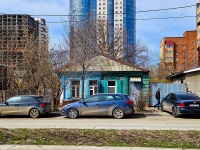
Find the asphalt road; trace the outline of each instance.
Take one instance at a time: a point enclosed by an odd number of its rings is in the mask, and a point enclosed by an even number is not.
[[[134,115],[127,117],[123,119],[115,119],[111,117],[82,117],[75,119],[70,119],[60,115],[60,113],[53,113],[49,115],[34,119],[27,116],[4,116],[0,117],[0,128],[56,128],[66,128],[71,129],[69,128],[90,129],[136,129],[159,130],[196,130],[200,131],[200,118],[196,116],[191,116],[193,117],[186,116],[179,118],[173,118],[169,113],[158,110],[152,108],[147,111],[148,112],[140,113],[135,113]]]

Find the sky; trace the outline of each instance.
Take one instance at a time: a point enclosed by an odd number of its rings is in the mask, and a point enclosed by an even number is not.
[[[140,41],[143,44],[147,46],[151,54],[151,58],[153,62],[159,62],[160,41],[165,37],[178,37],[183,36],[184,31],[196,30],[196,19],[194,16],[196,16],[196,7],[184,7],[187,6],[191,6],[196,4],[199,0],[136,0],[136,39]],[[63,37],[63,23],[54,23],[57,22],[61,22],[62,20],[66,20],[65,16],[45,16],[48,15],[64,15],[69,14],[69,0],[0,0],[0,14],[26,14],[30,15],[35,18],[40,17],[44,18],[46,20],[49,31],[50,41],[50,47],[57,43],[62,41]],[[185,18],[160,19],[163,18],[168,18],[170,17],[183,17]],[[161,11],[149,11],[151,10],[159,10]],[[194,17],[184,17],[185,16],[192,16]],[[147,20],[140,20],[142,19],[149,19]],[[169,9],[170,8],[177,8],[175,9]],[[168,10],[160,10],[161,9],[166,9]],[[185,8],[178,8],[183,7]],[[156,18],[158,19],[151,19]]]

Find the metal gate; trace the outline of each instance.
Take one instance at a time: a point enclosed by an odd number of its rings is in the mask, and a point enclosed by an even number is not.
[[[149,106],[154,106],[157,102],[156,97],[155,99],[155,94],[158,88],[160,88],[160,95],[162,101],[162,98],[166,96],[168,94],[172,92],[184,92],[184,84],[178,83],[171,83],[173,84],[167,83],[150,83],[150,101]]]

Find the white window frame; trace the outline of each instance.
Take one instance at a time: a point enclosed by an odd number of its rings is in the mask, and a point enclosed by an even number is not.
[[[107,86],[107,89],[108,93],[110,93],[109,90],[109,88],[113,88],[114,87],[115,88],[115,92],[114,93],[118,92],[117,91],[116,85],[116,81],[114,80],[111,80],[107,81],[108,88]],[[109,81],[114,81],[115,82],[115,86],[109,86],[108,83],[109,85]]]
[[[73,98],[80,98],[80,82],[79,80],[79,85],[72,85],[71,90],[71,94]],[[73,90],[75,90],[75,95],[73,95]],[[72,82],[73,84],[73,81]]]

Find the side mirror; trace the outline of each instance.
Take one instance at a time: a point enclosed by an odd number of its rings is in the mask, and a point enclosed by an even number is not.
[[[80,103],[85,104],[86,104],[85,100],[81,100]]]

